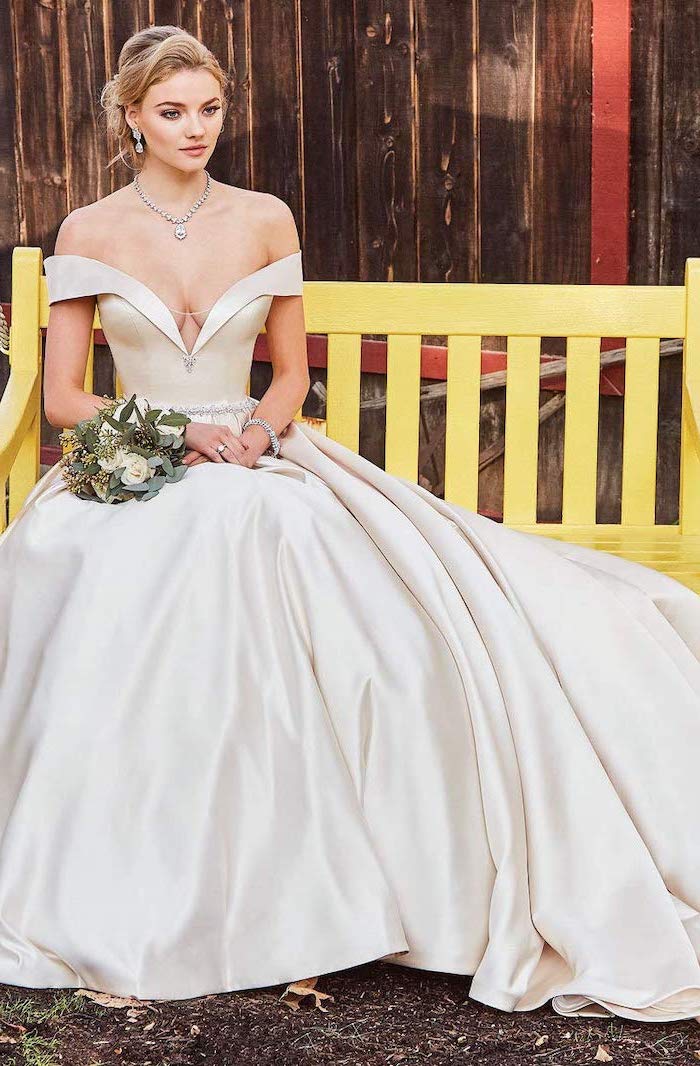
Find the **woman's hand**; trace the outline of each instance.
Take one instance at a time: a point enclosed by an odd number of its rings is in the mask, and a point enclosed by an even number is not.
[[[190,422],[185,427],[185,442],[188,448],[183,458],[183,465],[193,465],[206,461],[236,463],[247,466],[252,464],[247,454],[249,450],[248,445],[240,436],[236,436],[230,426],[207,423]],[[216,449],[223,443],[228,446],[221,452]]]
[[[203,455],[195,450],[188,450],[185,454],[182,461],[183,465],[192,466],[204,462],[208,462],[210,461],[206,455]]]
[[[266,429],[262,426],[256,423],[244,429],[239,440],[246,444],[248,450],[245,465],[252,466],[263,453],[270,447],[271,439]],[[281,433],[277,436],[281,437],[284,433]]]
[[[237,437],[229,426],[190,422],[185,428],[185,442],[189,446],[183,458],[183,464],[190,466],[209,461],[237,463],[250,468],[254,466],[258,459],[270,447],[270,438],[265,428],[257,424],[250,426]],[[228,447],[220,454],[216,450],[221,443],[227,443]],[[279,439],[284,437],[289,429],[288,425],[278,435]]]

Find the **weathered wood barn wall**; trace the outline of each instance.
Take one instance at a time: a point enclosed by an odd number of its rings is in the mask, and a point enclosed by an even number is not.
[[[114,148],[106,143],[98,98],[101,85],[114,72],[120,47],[128,35],[149,24],[179,24],[207,43],[234,77],[235,95],[210,170],[219,180],[273,192],[291,205],[300,228],[306,279],[587,283],[595,277],[596,253],[592,207],[592,130],[607,117],[593,114],[593,22],[597,0],[98,0],[5,0],[0,11],[0,300],[10,300],[10,253],[15,244],[39,245],[50,255],[58,225],[67,212],[132,180],[126,167],[105,168]],[[612,49],[606,63],[625,63],[625,46],[631,47],[630,124],[618,133],[629,150],[629,212],[622,224],[628,246],[628,280],[639,283],[680,283],[686,256],[698,254],[700,211],[700,8],[667,0],[618,0],[625,17],[619,57]],[[607,131],[607,148],[613,155],[618,131],[614,120]],[[502,347],[498,338],[485,338],[485,346]],[[439,489],[439,474],[425,476]],[[556,339],[547,350],[563,351]]]

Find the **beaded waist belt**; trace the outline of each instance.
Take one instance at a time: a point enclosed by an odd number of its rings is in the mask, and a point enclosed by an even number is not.
[[[151,406],[177,411],[195,419],[199,415],[219,415],[236,412],[254,410],[260,401],[252,397],[247,396],[241,399],[233,401],[220,401],[187,405],[172,403],[168,401],[158,402],[151,401]]]

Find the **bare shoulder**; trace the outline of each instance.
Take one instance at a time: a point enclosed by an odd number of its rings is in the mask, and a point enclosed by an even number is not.
[[[300,250],[300,241],[294,216],[292,210],[286,202],[273,194],[260,193],[261,199],[259,207],[261,229],[266,245],[268,257],[271,261],[281,258]]]
[[[85,206],[74,210],[65,217],[61,223],[56,237],[54,253],[59,255],[66,254],[87,254],[90,223],[89,209]]]
[[[75,209],[64,218],[58,230],[55,245],[55,254],[75,254],[89,256],[100,252],[104,242],[101,235],[110,233],[110,221],[114,216],[114,205],[111,199],[117,194],[111,194],[102,199]]]
[[[239,209],[255,230],[256,238],[270,262],[300,250],[300,242],[293,213],[285,201],[273,194],[240,188],[231,188],[232,204]]]

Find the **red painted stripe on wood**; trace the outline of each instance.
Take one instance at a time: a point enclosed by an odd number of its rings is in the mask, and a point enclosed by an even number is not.
[[[627,284],[629,251],[628,244],[630,131],[631,56],[631,0],[592,0],[593,13],[592,58],[592,158],[591,283],[606,284]]]

